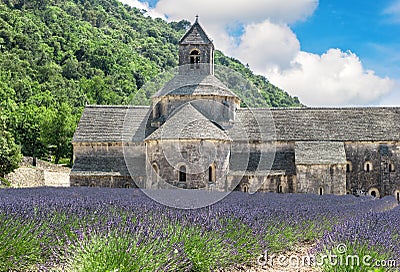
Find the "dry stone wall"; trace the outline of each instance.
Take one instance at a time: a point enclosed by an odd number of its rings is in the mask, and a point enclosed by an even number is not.
[[[20,188],[29,187],[51,186],[54,187],[68,187],[70,183],[70,168],[55,165],[41,160],[37,160],[36,167],[32,166],[32,158],[24,157],[20,167],[10,174],[6,175],[6,179],[10,181],[12,187]]]

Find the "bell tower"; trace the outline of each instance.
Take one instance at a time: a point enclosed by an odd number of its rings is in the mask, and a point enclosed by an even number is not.
[[[179,42],[179,64],[180,68],[179,70],[180,74],[214,75],[214,45],[198,22],[198,16],[196,16],[195,22]]]

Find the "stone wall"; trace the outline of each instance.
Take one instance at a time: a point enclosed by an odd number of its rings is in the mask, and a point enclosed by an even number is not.
[[[396,190],[400,190],[400,144],[396,142],[381,143],[375,142],[363,142],[359,143],[355,142],[345,143],[346,157],[349,165],[346,173],[347,187],[349,193],[364,193],[373,192],[370,190],[379,190],[379,196],[390,195],[395,195]],[[370,164],[369,169],[366,169],[366,164]]]
[[[20,167],[10,174],[6,175],[6,179],[10,181],[12,187],[22,188],[27,187],[38,187],[42,186],[63,187],[68,187],[70,183],[69,177],[71,169],[66,167],[55,165],[41,160],[37,160],[36,167],[32,166],[32,158],[24,157]]]
[[[80,187],[78,186],[93,187],[98,187],[121,188],[136,188],[138,187],[135,181],[129,176],[114,176],[106,175],[102,176],[96,175],[71,175],[71,186]]]
[[[296,165],[297,173],[297,187],[296,192],[301,193],[328,194],[334,194],[341,195],[346,194],[346,165],[342,164],[337,165]]]
[[[233,97],[221,96],[214,95],[210,96],[202,95],[175,95],[173,96],[168,96],[161,98],[157,105],[153,109],[151,116],[155,119],[160,120],[165,120],[178,109],[182,106],[190,102],[200,112],[209,119],[214,121],[222,125],[226,123],[235,119],[236,109],[241,106],[238,103],[237,98]],[[158,126],[162,125],[162,122],[158,125]]]
[[[146,146],[147,158],[146,168],[147,176],[147,188],[160,188],[162,182],[158,181],[164,181],[171,185],[190,189],[193,188],[204,188],[208,186],[209,180],[209,166],[213,165],[215,173],[215,186],[217,190],[226,190],[226,175],[229,165],[230,143],[222,141],[201,140],[169,141],[165,140],[161,142],[155,141],[149,141]],[[180,185],[179,178],[179,173],[182,166],[186,168],[186,182]]]

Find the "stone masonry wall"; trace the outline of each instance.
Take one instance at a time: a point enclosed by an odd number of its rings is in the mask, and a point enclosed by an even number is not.
[[[297,193],[308,193],[321,194],[320,189],[322,189],[322,194],[334,194],[341,195],[346,194],[346,165],[338,165],[297,165]]]
[[[6,175],[6,179],[10,181],[12,187],[22,188],[27,187],[54,186],[52,187],[68,187],[70,183],[69,178],[71,168],[55,165],[44,161],[38,160],[36,167],[32,167],[32,158],[24,157],[20,167],[10,174]]]
[[[353,143],[345,143],[346,156],[349,164],[346,175],[348,193],[361,192],[368,193],[372,189],[377,189],[380,196],[389,195],[395,195],[396,191],[400,190],[400,144],[397,142],[391,142],[385,143],[371,142]],[[387,148],[387,154],[381,154],[381,147]],[[365,166],[367,162],[370,163],[370,171],[366,171]]]
[[[162,144],[156,141],[151,141],[147,143],[146,151],[148,164],[146,164],[147,178],[148,183],[146,188],[159,188],[160,184],[156,181],[157,177],[153,170],[153,165],[156,163],[160,179],[174,186],[179,186],[179,170],[182,165],[186,167],[187,172],[186,177],[186,183],[184,187],[189,189],[194,188],[204,188],[208,186],[209,177],[208,166],[214,163],[215,167],[215,186],[217,190],[226,190],[226,176],[229,160],[230,149],[229,142],[202,140],[192,140],[188,141],[163,141]],[[203,169],[196,168],[196,165],[202,165]],[[199,163],[200,160],[205,160],[206,164]],[[179,148],[184,151],[179,153]]]

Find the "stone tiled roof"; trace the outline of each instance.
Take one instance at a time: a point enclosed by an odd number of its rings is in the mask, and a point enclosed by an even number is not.
[[[230,139],[226,134],[226,133],[219,128],[193,107],[191,103],[187,103],[181,108],[173,115],[158,129],[145,139],[147,140],[168,139],[212,139],[229,141]]]
[[[346,164],[346,156],[343,142],[324,142],[315,141],[311,142],[295,142],[295,161],[297,165],[303,165],[326,164]]]
[[[129,126],[129,131],[132,135],[139,134],[140,130],[144,130],[145,125],[143,121],[147,121],[147,117],[150,107],[109,106],[86,106],[78,125],[75,133],[72,142],[122,142],[122,138],[124,133],[124,124],[127,129]],[[144,139],[144,131],[141,138],[137,140],[139,141]],[[128,121],[124,122],[126,116]]]
[[[198,22],[197,18],[196,21],[181,39],[179,43],[182,44],[212,44],[212,42]]]
[[[221,96],[238,97],[218,79],[212,75],[204,75],[186,74],[184,75],[178,74],[165,84],[162,89],[157,92],[153,97],[171,96],[178,95],[216,95]]]
[[[281,171],[287,175],[291,175],[295,174],[294,154],[285,150],[286,151],[277,150],[274,154],[274,152],[269,153],[265,152],[260,153],[256,152],[252,152],[248,154],[238,153],[232,153],[230,161],[230,169],[233,171],[242,171],[251,172],[256,174],[260,172],[270,171],[273,172]]]
[[[400,107],[358,107],[356,108],[289,108],[255,109],[239,109],[237,113],[237,118],[242,121],[243,126],[251,139],[259,139],[261,134],[263,138],[270,138],[282,141],[393,141],[400,140]],[[241,135],[235,135],[234,129],[229,132],[234,140]],[[277,135],[271,135],[275,131]]]
[[[227,133],[232,140],[266,140],[270,139],[282,141],[386,141],[400,141],[400,108],[381,107],[373,108],[290,108],[268,109],[238,109],[237,114],[238,121]],[[128,107],[110,106],[89,106],[85,108],[72,142],[121,142],[124,124],[124,120]],[[134,107],[129,111],[130,131],[133,135],[138,135],[137,141],[144,140],[144,129],[149,107]],[[187,120],[188,116],[180,115],[182,119],[174,118],[178,123]]]
[[[125,160],[121,153],[122,157],[90,156],[78,156],[74,162],[74,165],[71,172],[71,175],[82,175],[82,173],[86,173],[86,175],[103,175],[103,173],[107,173],[111,174],[115,176],[130,176]],[[128,158],[128,163],[133,176],[146,176],[145,159],[144,154],[143,156],[135,157]]]

